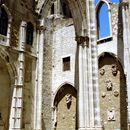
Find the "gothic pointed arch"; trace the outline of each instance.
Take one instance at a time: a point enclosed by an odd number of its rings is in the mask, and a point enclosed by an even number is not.
[[[126,86],[126,82],[123,68],[121,64],[119,59],[112,53],[104,52],[99,58],[99,81],[100,99],[101,117],[104,130],[105,129],[112,129],[110,130],[117,129],[125,129],[127,130],[127,118],[123,118],[126,117],[127,117],[127,103],[126,101],[127,97]]]
[[[106,0],[100,0],[97,5],[96,8],[97,25],[97,32],[98,40],[100,39],[104,39],[112,36],[111,21],[110,6],[108,1]]]
[[[87,35],[86,30],[87,32],[87,17],[86,19],[87,14],[85,13],[87,13],[86,8],[86,1],[82,0],[76,0],[78,1],[72,0],[66,0],[67,4],[68,8],[69,7],[71,15],[72,15],[73,23],[74,21],[74,26],[76,31],[76,35],[81,36],[81,35],[84,36],[84,35],[86,36]],[[48,14],[48,12],[51,8],[54,2],[55,1],[48,0],[43,1],[45,2],[40,2],[40,0],[37,6],[38,12],[40,17],[38,18],[43,19],[45,20]]]
[[[0,108],[0,128],[4,130],[10,129],[9,128],[9,122],[10,116],[11,104],[11,100],[13,95],[13,91],[14,87],[15,87],[17,74],[15,65],[12,63],[11,58],[8,53],[4,50],[0,48],[0,103],[1,101]],[[3,100],[4,98],[4,102]]]
[[[77,92],[75,88],[71,85],[66,83],[67,84],[63,84],[57,91],[54,98],[53,105],[53,125],[52,127],[57,130],[66,129],[70,129],[75,130],[76,126],[76,104]]]

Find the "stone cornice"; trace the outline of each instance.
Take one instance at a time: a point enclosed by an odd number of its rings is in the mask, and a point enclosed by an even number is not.
[[[76,36],[75,40],[77,41],[78,45],[81,45],[89,47],[89,37],[87,36]]]

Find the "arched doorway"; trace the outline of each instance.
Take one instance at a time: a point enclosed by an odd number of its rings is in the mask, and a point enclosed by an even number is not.
[[[0,59],[0,130],[8,130],[8,127],[9,123],[8,125],[9,120],[10,106],[10,100],[11,94],[10,96],[11,92],[11,81],[7,66],[6,65],[5,61],[1,58]]]
[[[54,100],[54,117],[55,117],[53,125],[55,125],[52,127],[56,130],[76,130],[76,101],[77,93],[75,88],[69,84],[66,84],[64,85],[58,90]]]
[[[99,84],[100,96],[100,100],[101,114],[102,122],[104,130],[127,130],[127,112],[126,91],[126,87],[125,76],[121,65],[118,59],[116,58],[112,55],[108,53],[104,53],[104,54],[100,56],[99,61]]]

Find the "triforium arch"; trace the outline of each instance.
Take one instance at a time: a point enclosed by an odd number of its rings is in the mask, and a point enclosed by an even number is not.
[[[12,59],[11,58],[5,50],[3,50],[0,48],[0,76],[0,103],[1,101],[0,108],[0,128],[3,130],[8,130],[9,128],[9,124],[11,112],[10,113],[11,109],[11,102],[12,102],[11,100],[13,95],[13,91],[14,87],[15,87],[17,74],[15,65],[12,63]],[[3,101],[4,99],[4,103]]]
[[[62,84],[62,86],[60,86],[56,92],[55,96],[54,97],[52,111],[52,122],[53,120],[52,126],[53,130],[59,130],[63,129],[76,130],[76,106],[77,92],[76,88],[71,85],[72,84],[64,83],[66,84]]]
[[[88,24],[87,19],[87,14],[88,16],[86,9],[87,11],[87,5],[86,1],[82,0],[76,0],[78,1],[72,0],[66,0],[70,9],[74,23],[75,28],[76,32],[76,35],[79,36],[85,36],[87,35],[88,37],[87,30],[88,28],[87,25],[88,27],[87,22]],[[43,2],[38,1],[40,2],[37,5],[38,10],[39,10],[38,12],[40,16],[41,19],[46,19],[47,15],[48,15],[48,11],[50,10],[52,6],[55,1],[53,0],[46,0]],[[39,5],[41,4],[42,6]]]
[[[100,99],[101,117],[102,123],[104,130],[110,129],[112,130],[119,129],[123,129],[127,130],[127,105],[126,98],[127,100],[126,84],[124,72],[123,68],[119,59],[114,54],[106,52],[105,52],[101,54],[99,58],[99,81]]]

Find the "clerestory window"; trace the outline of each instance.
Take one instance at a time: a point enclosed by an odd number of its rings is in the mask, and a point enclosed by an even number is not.
[[[26,43],[30,45],[34,44],[33,43],[33,36],[34,28],[31,22],[28,22],[27,24],[26,37]]]
[[[97,6],[97,25],[98,35],[98,39],[103,39],[107,37],[110,37],[111,36],[111,32],[110,17],[110,8],[109,8],[107,3],[103,1],[100,1]]]
[[[71,12],[67,2],[66,0],[60,0],[61,3],[63,16],[67,18],[72,18]]]
[[[0,34],[7,36],[5,35],[7,35],[8,23],[8,16],[4,8],[1,7],[0,10]]]

